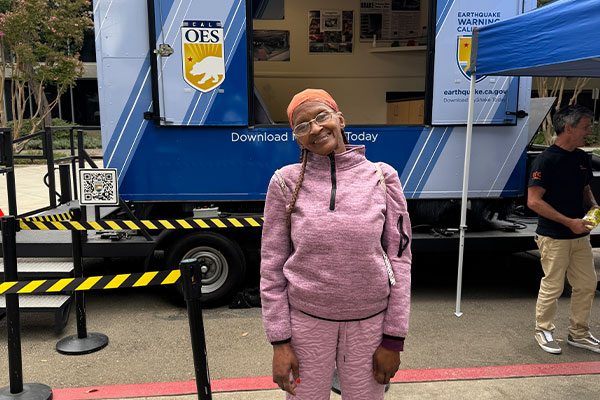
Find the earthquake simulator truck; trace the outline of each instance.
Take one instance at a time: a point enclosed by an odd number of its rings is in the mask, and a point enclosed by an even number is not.
[[[462,189],[472,28],[518,15],[536,6],[536,1],[448,0],[304,0],[93,0],[104,168],[116,168],[119,193],[139,219],[167,219],[219,216],[262,216],[267,184],[276,169],[298,160],[299,152],[284,111],[293,94],[307,87],[324,88],[337,100],[346,120],[346,133],[351,144],[364,144],[369,160],[387,162],[399,171],[414,226],[442,223],[458,226],[457,211]],[[530,78],[481,76],[477,84],[469,189],[471,221],[502,215],[513,201],[524,195],[527,171],[527,147],[530,137]],[[255,272],[259,265],[260,228],[178,230],[154,236],[154,250],[164,250],[166,266],[177,268],[181,259],[195,257],[205,262],[204,288],[206,300],[220,300],[238,288],[250,270]]]

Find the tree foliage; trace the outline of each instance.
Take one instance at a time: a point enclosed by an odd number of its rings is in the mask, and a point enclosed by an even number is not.
[[[536,77],[535,80],[539,97],[557,97],[555,111],[559,110],[563,103],[563,96],[566,77],[556,77],[552,78],[544,77]],[[550,115],[547,115],[542,124],[542,128],[541,128],[544,138],[545,144],[549,145],[553,143],[555,139],[555,134],[553,129]],[[578,97],[585,85],[589,82],[590,78],[576,78],[575,87],[572,95],[568,103],[569,105],[576,104]],[[555,0],[538,0],[537,4],[539,8]]]
[[[11,79],[11,89],[10,98],[15,137],[20,132],[24,116],[30,100],[30,96],[34,96],[35,104],[31,118],[33,122],[31,132],[35,131],[45,121],[49,121],[51,112],[69,86],[75,84],[76,79],[82,76],[84,71],[83,64],[79,59],[79,52],[82,46],[84,31],[91,28],[93,23],[88,14],[89,0],[0,0],[0,78],[3,83],[6,78]],[[0,124],[7,126],[8,117],[5,113],[5,104],[4,85],[0,85]],[[44,88],[49,85],[56,86],[56,97],[48,101]]]

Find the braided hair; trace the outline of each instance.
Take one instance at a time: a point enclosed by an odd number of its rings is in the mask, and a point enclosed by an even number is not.
[[[307,162],[308,154],[308,150],[302,148],[300,157],[300,161],[302,165],[300,173],[297,181],[295,187],[292,197],[292,199],[288,207],[286,214],[286,224],[288,228],[291,228],[291,215],[293,211],[295,205],[299,190],[302,184],[304,177]]]
[[[286,214],[286,224],[288,228],[291,228],[291,215],[295,206],[299,191],[303,181],[306,168],[307,161],[308,155],[308,149],[302,148],[300,156],[301,170],[293,192],[292,199],[287,209]],[[344,144],[350,144],[343,128],[341,128],[341,132]]]

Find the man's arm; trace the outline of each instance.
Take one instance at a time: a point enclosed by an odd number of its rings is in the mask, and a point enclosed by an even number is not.
[[[575,234],[587,233],[591,230],[588,227],[588,222],[582,219],[575,219],[567,217],[559,212],[543,199],[543,196],[546,190],[540,186],[530,186],[528,189],[528,195],[527,206],[538,214],[546,218],[559,223],[569,228]],[[593,197],[590,190],[590,195]]]
[[[584,204],[587,208],[589,210],[595,208],[599,208],[594,196],[589,185],[586,185],[583,190],[583,196]]]

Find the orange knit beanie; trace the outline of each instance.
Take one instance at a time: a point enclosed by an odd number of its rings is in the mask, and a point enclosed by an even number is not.
[[[302,104],[308,102],[319,102],[324,104],[328,106],[338,113],[339,109],[336,103],[329,93],[324,90],[320,89],[314,89],[308,88],[296,94],[292,99],[290,103],[287,108],[287,115],[289,120],[290,126],[293,127],[292,122],[292,116],[296,108]]]

